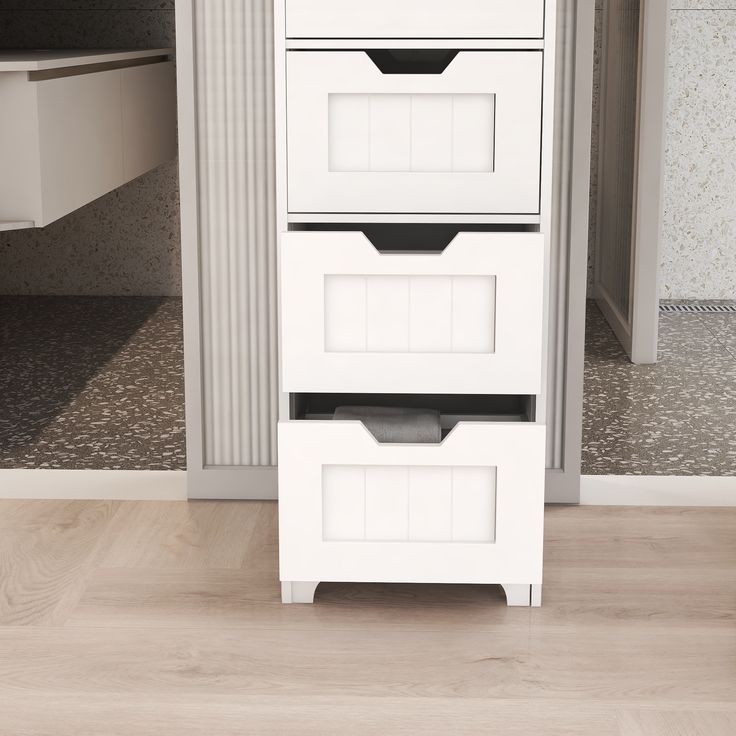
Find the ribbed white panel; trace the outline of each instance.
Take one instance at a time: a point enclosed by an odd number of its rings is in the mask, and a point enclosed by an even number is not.
[[[490,354],[494,352],[495,300],[495,276],[387,276],[328,275],[324,277],[325,352]]]
[[[322,478],[323,541],[357,541],[491,543],[495,542],[496,510],[496,480],[497,468],[473,466],[378,466],[324,465]]]
[[[393,171],[410,172],[492,172],[494,158],[495,94],[414,94],[330,93],[328,97],[328,158],[330,171],[363,172]]]
[[[271,0],[196,0],[194,5],[199,186],[204,465],[272,465],[276,464],[277,376],[275,182],[273,72],[273,21]]]

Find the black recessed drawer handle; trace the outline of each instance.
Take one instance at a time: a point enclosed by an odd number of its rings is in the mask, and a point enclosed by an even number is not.
[[[442,74],[459,52],[455,50],[441,49],[398,49],[394,50],[374,49],[364,51],[383,74]]]

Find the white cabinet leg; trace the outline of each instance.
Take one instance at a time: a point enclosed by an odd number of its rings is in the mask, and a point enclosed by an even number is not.
[[[535,584],[531,586],[531,607],[541,607],[542,603],[542,584]]]
[[[532,604],[531,590],[532,586],[525,584],[504,584],[502,586],[506,594],[507,600],[507,606],[523,606],[528,607]]]
[[[281,587],[282,603],[286,604],[295,603],[313,603],[315,592],[319,582],[286,581],[281,583]]]

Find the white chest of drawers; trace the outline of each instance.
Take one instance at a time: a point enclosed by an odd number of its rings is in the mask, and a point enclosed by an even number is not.
[[[541,604],[545,442],[543,383],[545,371],[549,249],[545,212],[550,209],[555,0],[460,0],[455,3],[412,0],[275,0],[277,197],[281,229],[279,282],[282,402],[279,427],[279,498],[280,572],[283,602],[310,602],[320,581],[474,583],[503,584],[509,605]],[[436,444],[381,444],[360,422],[332,420],[332,411],[343,404],[427,407],[441,412],[442,441]]]

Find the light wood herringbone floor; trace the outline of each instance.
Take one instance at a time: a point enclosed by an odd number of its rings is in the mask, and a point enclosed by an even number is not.
[[[736,731],[736,509],[549,508],[547,514],[544,606],[540,609],[506,609],[500,589],[466,586],[321,585],[314,606],[282,606],[279,601],[275,504],[253,502],[140,503],[0,501],[0,735],[41,734],[84,736],[211,736],[253,734],[499,734],[546,736],[732,736]]]

